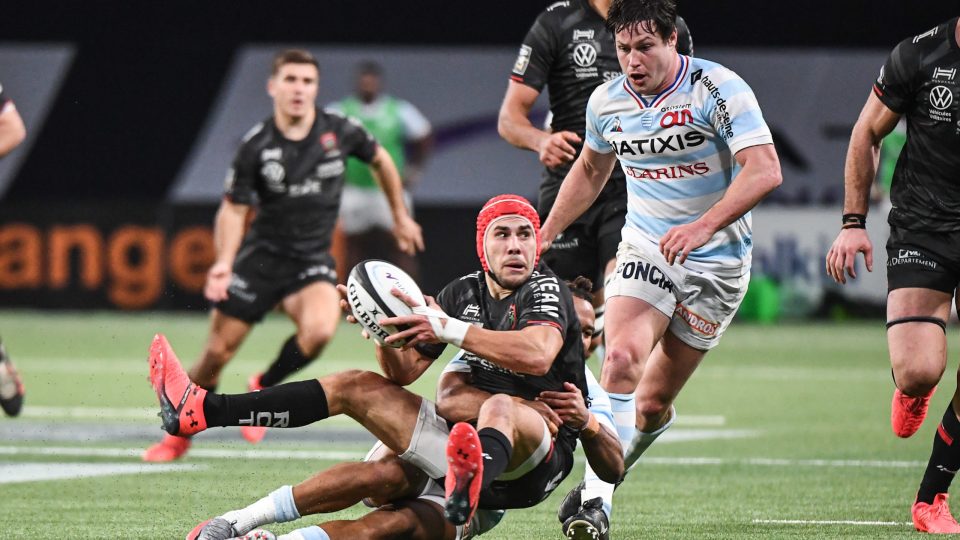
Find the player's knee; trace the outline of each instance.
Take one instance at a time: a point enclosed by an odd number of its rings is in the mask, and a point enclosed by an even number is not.
[[[638,382],[639,378],[639,359],[636,353],[628,347],[607,343],[604,361],[604,370],[608,370],[615,375],[616,379]]]
[[[481,416],[504,417],[510,415],[515,403],[511,396],[504,394],[496,394],[487,399],[482,405],[480,411]]]

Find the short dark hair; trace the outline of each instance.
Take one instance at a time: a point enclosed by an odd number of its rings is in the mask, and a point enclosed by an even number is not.
[[[606,24],[613,33],[632,29],[638,26],[648,32],[658,34],[665,42],[676,29],[677,7],[675,0],[613,0],[607,16]]]
[[[574,280],[566,282],[573,296],[579,298],[583,299],[591,303],[593,302],[594,296],[592,292],[593,288],[593,284],[591,280],[583,276],[577,276]]]
[[[317,70],[319,74],[319,64],[315,57],[308,51],[303,49],[288,49],[278,52],[274,57],[272,67],[271,76],[276,75],[285,64],[312,64]]]
[[[357,75],[371,75],[379,77],[383,75],[383,67],[378,63],[371,60],[364,60],[357,65]]]

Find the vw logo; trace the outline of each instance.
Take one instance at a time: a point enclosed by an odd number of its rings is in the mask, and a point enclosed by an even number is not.
[[[588,43],[581,43],[576,46],[573,53],[574,62],[581,67],[590,67],[595,63],[597,56],[597,52],[594,46]]]
[[[951,106],[953,102],[953,95],[951,91],[948,87],[940,85],[933,88],[930,93],[929,100],[931,105],[938,110],[944,110]]]

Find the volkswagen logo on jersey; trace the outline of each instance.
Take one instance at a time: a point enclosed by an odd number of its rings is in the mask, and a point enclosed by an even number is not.
[[[597,58],[597,50],[591,43],[580,43],[574,48],[573,55],[573,59],[576,64],[581,67],[588,67],[593,66]]]
[[[941,111],[946,109],[952,105],[953,101],[953,96],[952,92],[947,86],[940,85],[933,88],[930,93],[929,100],[932,106]]]
[[[267,188],[274,192],[281,193],[285,191],[283,180],[285,176],[285,170],[282,164],[276,161],[271,160],[264,163],[260,171],[266,182]]]

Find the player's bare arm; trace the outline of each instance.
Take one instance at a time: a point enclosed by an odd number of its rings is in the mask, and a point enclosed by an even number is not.
[[[895,128],[901,116],[887,107],[871,92],[854,127],[847,153],[844,173],[845,179],[844,215],[855,214],[866,216],[869,208],[869,192],[877,171],[881,140]],[[873,263],[872,257],[873,249],[865,228],[851,227],[841,229],[826,257],[826,271],[836,282],[845,284],[847,274],[855,280],[856,276],[854,267],[857,253],[862,251],[868,271],[872,271]]]
[[[492,394],[469,384],[470,374],[463,372],[447,372],[442,374],[438,383],[437,394],[437,410],[439,415],[451,422],[470,422],[476,420],[481,406]],[[537,411],[547,423],[552,435],[556,435],[558,429],[563,422],[558,414],[544,402],[533,402],[514,396],[515,401],[521,402]]]
[[[580,431],[580,439],[589,463],[600,479],[613,484],[620,481],[624,473],[624,466],[622,446],[617,435],[607,427],[599,423],[587,407],[580,390],[573,384],[564,382],[564,392],[546,391],[541,393],[538,399],[551,407],[559,416],[566,425]]]
[[[734,157],[742,168],[722,198],[700,217],[692,222],[671,228],[660,240],[660,251],[671,266],[676,261],[682,264],[690,252],[702,246],[719,230],[731,224],[752,209],[767,195],[782,183],[782,176],[778,157],[773,144],[764,144],[741,149]]]
[[[580,144],[581,138],[575,133],[570,131],[548,132],[533,125],[529,118],[529,114],[539,95],[538,91],[521,83],[509,81],[507,90],[499,112],[498,123],[498,132],[503,139],[517,147],[537,152],[540,160],[546,167],[557,167],[574,160],[577,152],[572,144]]]
[[[231,276],[233,262],[243,237],[247,214],[251,210],[249,205],[237,204],[225,199],[221,203],[215,219],[214,230],[214,241],[216,253],[216,260],[208,271],[204,293],[207,299],[214,302],[225,300]]]
[[[394,222],[393,232],[399,248],[406,253],[412,255],[419,251],[423,251],[424,247],[421,228],[410,216],[409,212],[403,200],[401,178],[394,162],[390,155],[382,146],[378,146],[376,153],[370,163],[371,171],[376,181],[385,194],[389,204]]]
[[[24,140],[26,135],[26,130],[22,119],[13,103],[9,101],[0,110],[0,157],[4,156],[10,152]]]
[[[541,230],[541,253],[549,249],[550,243],[592,204],[605,185],[618,160],[614,152],[603,154],[593,150],[588,146],[584,146],[583,150],[564,180],[552,209]]]
[[[375,354],[382,371],[385,377],[402,386],[408,385],[415,381],[432,365],[433,359],[423,356],[415,348],[398,349],[383,347],[376,343]],[[357,324],[357,320],[352,314],[347,298],[347,287],[338,284],[337,289],[341,296],[340,303],[341,309],[346,315],[346,320],[351,324]],[[370,339],[366,330],[361,330],[362,334],[366,339]],[[427,297],[428,301],[433,302],[432,297]]]

